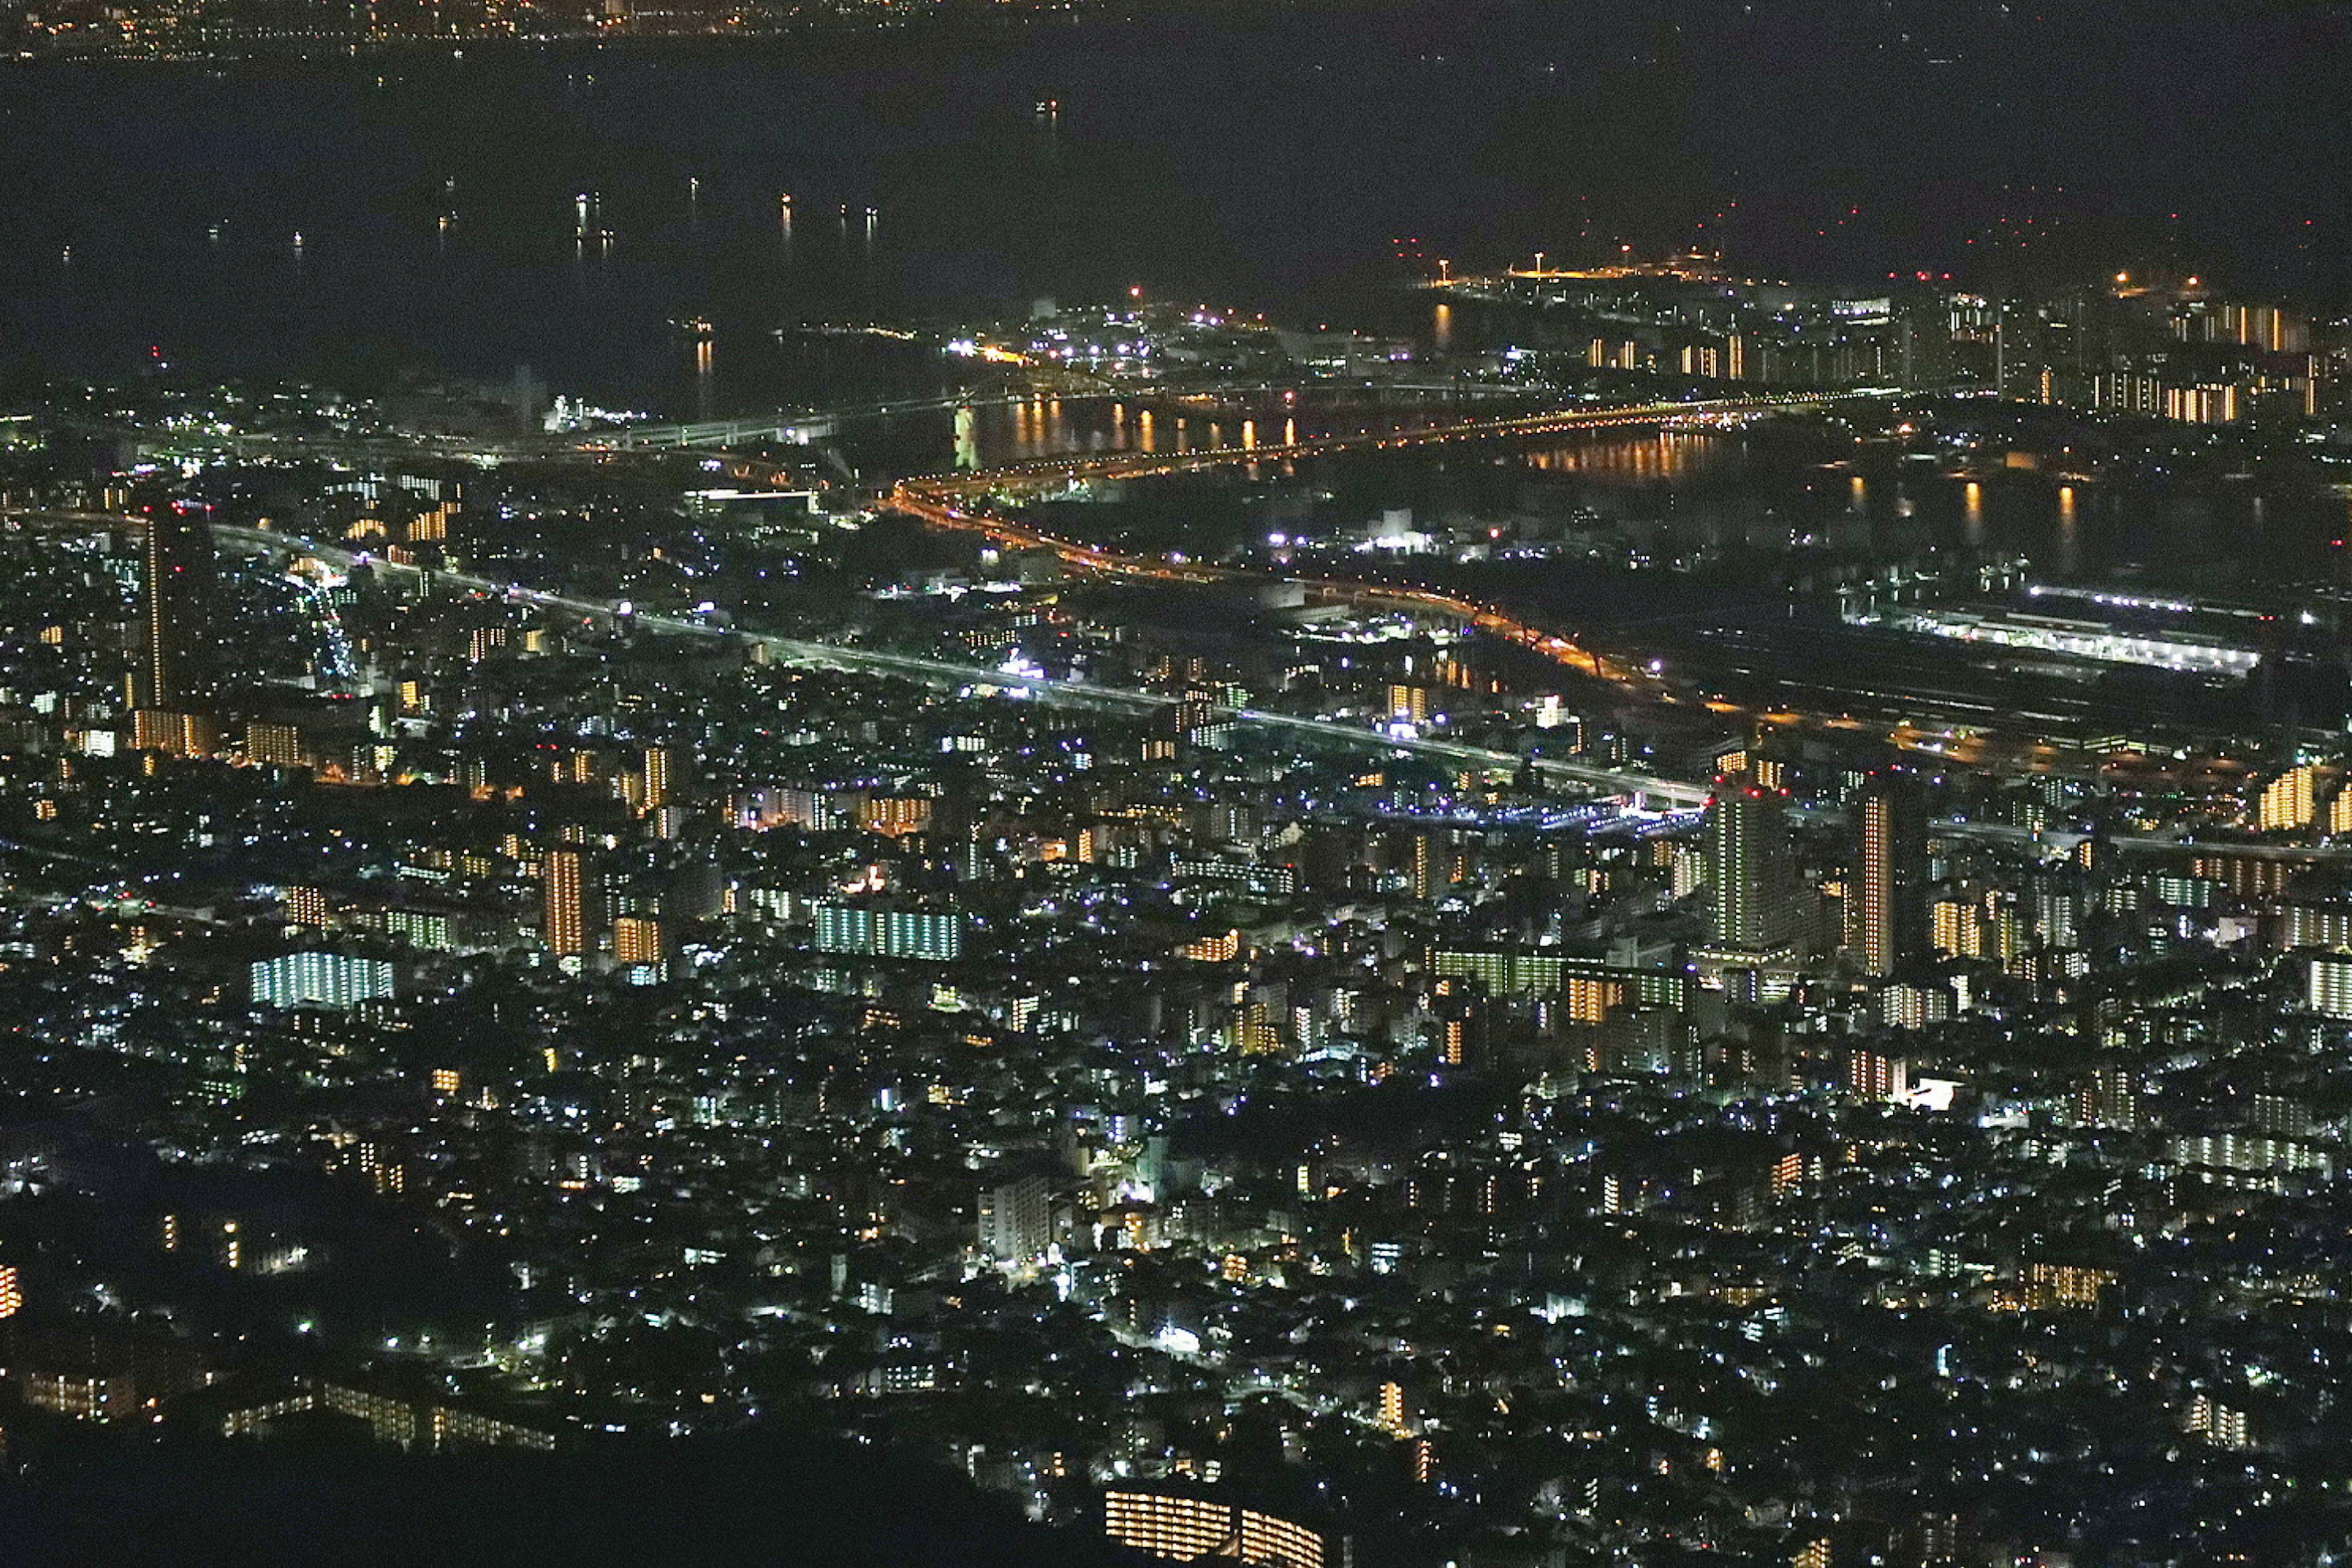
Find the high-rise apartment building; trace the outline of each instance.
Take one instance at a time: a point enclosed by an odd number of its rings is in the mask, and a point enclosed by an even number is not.
[[[646,748],[643,763],[643,809],[652,811],[670,804],[682,777],[683,756],[676,748],[657,746]]]
[[[141,707],[181,712],[205,703],[212,690],[208,626],[215,575],[209,509],[197,503],[179,502],[152,515],[148,523],[142,586],[143,681]]]
[[[1014,1263],[1024,1262],[1042,1254],[1052,1240],[1049,1186],[1042,1175],[1032,1174],[982,1187],[979,1196],[977,1218],[977,1240],[980,1250],[993,1260]]]
[[[2334,1018],[2352,1018],[2352,958],[2319,957],[2310,961],[2307,973],[2306,1003],[2313,1011]]]
[[[1797,919],[1796,882],[1785,795],[1765,788],[1745,770],[1721,780],[1706,812],[1708,870],[1715,905],[1715,939],[1719,945],[1748,952],[1771,952],[1788,944],[1794,939]]]
[[[1857,845],[1847,896],[1848,943],[1866,974],[1885,977],[1923,954],[1927,945],[1926,885],[1928,878],[1925,789],[1916,774],[1891,768],[1871,776],[1855,805]]]
[[[593,868],[586,853],[577,847],[561,847],[548,852],[543,868],[543,935],[549,950],[558,956],[583,956],[590,952],[598,923],[598,890],[593,882]]]
[[[2316,770],[2306,763],[2290,768],[2264,784],[2255,797],[2254,827],[2263,832],[2290,831],[2308,828],[2314,824]]]
[[[614,955],[616,962],[625,966],[654,965],[665,962],[668,955],[667,935],[661,920],[647,916],[623,916],[614,921]]]

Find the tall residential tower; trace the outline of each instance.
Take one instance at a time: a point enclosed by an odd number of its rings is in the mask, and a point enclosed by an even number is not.
[[[1796,940],[1799,907],[1785,792],[1765,787],[1745,768],[1719,779],[1706,814],[1708,872],[1715,905],[1715,942],[1719,946],[1759,954],[1780,950]]]
[[[142,591],[144,669],[139,706],[173,712],[185,712],[205,708],[213,693],[213,669],[210,657],[209,610],[215,582],[209,507],[184,500],[152,515],[148,522]]]
[[[1869,776],[1855,804],[1857,845],[1846,897],[1847,943],[1866,973],[1879,977],[1891,975],[1927,952],[1926,889],[1928,878],[1925,786],[1917,773],[1890,767]]]

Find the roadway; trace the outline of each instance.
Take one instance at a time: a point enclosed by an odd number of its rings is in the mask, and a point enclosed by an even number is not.
[[[1606,655],[1570,633],[1532,624],[1500,604],[1442,591],[1351,579],[1281,576],[1268,571],[1125,552],[1049,534],[990,509],[987,497],[1048,487],[1269,463],[1356,451],[1378,451],[1691,422],[1732,422],[1793,407],[1884,399],[1892,388],[1550,411],[1513,416],[1475,418],[1412,429],[1333,434],[1289,443],[1227,445],[1159,454],[1123,453],[1038,458],[978,472],[922,476],[899,482],[887,504],[938,527],[975,532],[1012,548],[1050,550],[1071,567],[1113,576],[1192,584],[1297,584],[1328,603],[1433,617],[1478,630],[1583,674],[1618,685],[1632,699],[1668,704],[1699,702],[1719,715],[1780,724],[1807,717],[1791,710],[1792,689],[1777,692],[1770,704],[1730,701],[1722,691],[1677,691],[1646,660]],[[1877,719],[1889,743],[1952,762],[2102,775],[2101,765],[2068,767],[2065,754],[2043,738],[2000,740],[1979,726],[1996,716],[1990,708],[1939,727],[1918,717],[1944,704],[1895,700],[1859,684],[1843,690],[1842,712],[1812,701],[1811,720],[1833,730],[1872,729],[1857,713]]]
[[[801,667],[861,672],[964,688],[1019,690],[1048,700],[1138,713],[1164,710],[1178,700],[1163,692],[982,668],[946,659],[822,642],[723,626],[690,618],[633,611],[625,617],[621,602],[563,595],[457,573],[433,571],[436,581],[539,606],[673,634],[759,645],[777,662]],[[1245,709],[1218,710],[1236,721],[1318,741],[1382,751],[1402,751],[1474,767],[1518,769],[1529,760],[1519,753],[1419,736],[1399,737],[1342,721]],[[1704,786],[1646,773],[1539,758],[1535,763],[1539,778],[1647,805],[1657,801],[1684,808],[1703,804],[1710,793]],[[309,555],[349,570],[361,557],[341,546],[275,531],[216,525],[214,537],[276,555]],[[373,570],[417,574],[420,569],[370,557],[367,563]]]
[[[970,392],[883,401],[829,409],[777,410],[772,413],[710,421],[621,426],[606,431],[579,432],[573,444],[588,451],[644,451],[660,448],[706,447],[723,448],[750,438],[780,439],[800,445],[835,435],[844,423],[960,408],[1005,406],[1036,401],[1044,395],[1072,401],[1111,396],[1109,392],[1084,390],[1067,393],[973,394]]]
[[[1494,384],[1371,381],[1362,384],[1230,383],[1211,391],[1190,391],[1162,384],[1084,385],[1062,390],[990,393],[960,392],[824,409],[778,410],[725,419],[623,426],[605,431],[580,432],[572,444],[587,451],[633,451],[688,447],[724,448],[748,439],[780,439],[798,445],[836,435],[842,424],[961,408],[1007,407],[1048,401],[1076,402],[1112,400],[1216,407],[1241,407],[1303,394],[1315,402],[1335,395],[1475,400],[1479,398],[1526,402],[1541,395],[1534,389]]]
[[[665,633],[761,645],[778,663],[918,680],[951,689],[1019,690],[1049,700],[1137,714],[1166,710],[1177,700],[1161,692],[982,668],[945,659],[725,627],[693,619],[637,612],[630,616],[635,623]],[[1384,752],[1403,752],[1473,767],[1516,770],[1530,761],[1519,753],[1421,736],[1397,737],[1343,721],[1244,709],[1223,711],[1238,722],[1294,733],[1303,738]],[[1550,784],[1583,788],[1640,805],[1688,809],[1705,805],[1711,794],[1704,785],[1636,771],[1535,758],[1537,775]],[[2284,860],[2352,860],[2352,844],[2301,845],[2199,839],[2165,833],[2112,833],[2105,841],[2128,851],[2225,854]],[[1929,824],[1932,835],[2063,854],[2086,836],[2071,830],[2035,830],[1997,823],[1939,819]],[[597,619],[623,620],[622,603],[551,594],[468,574],[435,571],[435,579],[453,585]],[[343,547],[282,531],[219,525],[214,536],[275,556],[309,555],[349,570],[361,557]],[[0,511],[16,522],[138,527],[145,520],[114,513]],[[1840,813],[1800,806],[1791,816],[1819,822],[1841,820]],[[416,574],[420,569],[369,557],[374,570]]]
[[[1057,479],[1072,484],[1089,479],[1143,478],[1210,468],[1286,461],[1364,450],[1399,449],[1695,421],[1734,421],[1790,408],[1881,399],[1891,394],[1882,389],[1864,389],[1851,392],[1789,394],[1773,396],[1548,410],[1533,414],[1477,418],[1399,429],[1336,432],[1288,442],[1229,444],[1170,451],[1045,457],[981,471],[919,476],[902,482],[925,493],[968,496]]]
[[[972,503],[992,492],[1053,482],[1121,479],[1368,450],[1390,450],[1684,422],[1738,420],[1778,410],[1882,395],[1868,392],[1655,404],[1465,420],[1413,429],[1332,434],[1288,443],[1225,445],[1171,453],[1041,458],[976,473],[925,476],[902,481],[890,492],[889,506],[938,527],[978,533],[1003,546],[1051,551],[1070,566],[1108,575],[1184,584],[1294,582],[1327,603],[1430,616],[1475,629],[1652,700],[1675,701],[1674,694],[1648,670],[1610,658],[1569,635],[1527,622],[1499,604],[1433,590],[1331,577],[1279,577],[1265,571],[1124,552],[1050,534]],[[1705,798],[1699,786],[1675,784],[1674,789]]]

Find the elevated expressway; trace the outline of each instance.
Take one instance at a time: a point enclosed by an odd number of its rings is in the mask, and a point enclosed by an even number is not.
[[[1676,700],[1656,676],[1583,646],[1574,635],[1532,625],[1498,605],[1427,588],[1332,577],[1278,576],[1261,571],[1129,553],[1046,533],[988,509],[989,494],[1366,451],[1403,450],[1620,428],[1731,423],[1769,412],[1884,396],[1868,390],[1551,410],[1321,435],[1297,441],[1044,458],[977,472],[916,477],[892,489],[887,504],[935,526],[973,532],[1014,548],[1049,550],[1074,569],[1108,576],[1182,583],[1296,583],[1323,602],[1418,616],[1478,630],[1652,700]],[[670,633],[758,643],[782,663],[873,672],[948,684],[1024,690],[1055,700],[1144,710],[1170,704],[1163,693],[982,668],[947,660],[727,628],[693,619],[637,613],[636,624]],[[832,411],[660,426],[576,440],[571,449],[590,454],[696,447],[724,452],[729,443],[810,433],[840,421],[971,405],[970,395],[904,400]],[[1236,721],[1329,742],[1411,752],[1471,766],[1517,768],[1528,761],[1519,754],[1427,738],[1402,739],[1341,721],[1244,709],[1230,715]],[[1540,759],[1538,775],[1558,784],[1675,809],[1703,805],[1709,793],[1703,784],[1638,771]],[[435,573],[439,581],[593,617],[617,618],[621,604],[572,598],[456,574]],[[348,566],[358,558],[336,545],[272,531],[215,527],[216,537],[274,553],[304,553]],[[47,521],[136,524],[139,520],[83,514]],[[1034,393],[977,401],[1034,402]],[[411,570],[376,559],[377,570]]]
[[[951,660],[743,630],[692,618],[627,610],[622,603],[558,595],[457,573],[433,571],[434,581],[605,622],[625,620],[659,632],[761,646],[777,664],[884,675],[956,689],[982,688],[1025,692],[1044,699],[1140,714],[1172,707],[1176,700],[1156,691],[988,668]],[[1226,711],[1237,722],[1287,732],[1307,740],[1386,751],[1403,751],[1468,766],[1517,769],[1528,762],[1522,754],[1428,738],[1399,738],[1340,721],[1246,709]],[[1543,778],[1648,805],[1687,808],[1704,804],[1708,793],[1703,786],[1643,773],[1540,759],[1533,764]],[[272,530],[215,526],[215,538],[274,555],[309,555],[347,570],[362,558],[341,546]],[[369,557],[367,564],[378,571],[417,573],[419,569]]]
[[[1438,589],[1356,578],[1301,575],[1127,552],[1043,531],[991,505],[994,496],[1044,493],[1055,488],[1363,451],[1399,450],[1622,428],[1726,424],[1790,408],[1879,400],[1893,395],[1887,388],[1847,392],[1570,409],[1328,436],[1288,443],[1225,445],[1158,453],[1129,452],[1039,458],[983,471],[927,476],[902,480],[890,493],[888,505],[938,527],[978,533],[1003,546],[1052,552],[1074,570],[1107,576],[1176,583],[1254,584],[1289,582],[1324,602],[1373,611],[1393,610],[1471,628],[1622,689],[1629,698],[1667,704],[1698,703],[1726,717],[1743,716],[1759,723],[1879,734],[1891,745],[1943,762],[2094,777],[2105,775],[2110,765],[2095,754],[2070,752],[2042,735],[1997,733],[1971,717],[1952,714],[1935,700],[1913,702],[1849,689],[1839,710],[1734,703],[1717,692],[1675,690],[1640,658],[1595,648],[1572,630],[1536,625],[1500,604]]]
[[[1413,428],[1328,435],[1288,443],[1226,445],[1167,453],[1126,453],[1037,459],[980,472],[903,479],[889,494],[888,505],[935,527],[977,533],[1003,547],[1050,551],[1071,568],[1100,575],[1170,583],[1262,584],[1294,584],[1325,602],[1361,610],[1403,612],[1479,631],[1651,700],[1675,700],[1652,674],[1584,646],[1575,635],[1533,625],[1496,603],[1425,588],[1325,576],[1279,575],[1260,570],[1125,552],[1048,533],[988,508],[991,494],[1290,460],[1356,451],[1403,450],[1478,441],[1677,424],[1729,422],[1790,407],[1877,395],[1866,394],[1802,395],[1549,411],[1530,415],[1479,418]],[[1708,793],[1702,785],[1580,764],[1550,763],[1551,775],[1612,791],[1628,789],[1678,805],[1699,805]]]

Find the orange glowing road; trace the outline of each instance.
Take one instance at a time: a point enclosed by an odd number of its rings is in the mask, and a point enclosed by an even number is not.
[[[1863,391],[1577,410],[1474,419],[1413,429],[1336,435],[1271,445],[1223,446],[1167,453],[1124,453],[1031,459],[979,472],[917,477],[898,484],[889,505],[939,527],[974,532],[1013,548],[1050,550],[1072,568],[1101,574],[1181,584],[1295,582],[1326,602],[1438,617],[1512,643],[1577,672],[1615,683],[1630,696],[1667,703],[1697,702],[1725,718],[1738,715],[1774,724],[1810,723],[1838,730],[1866,731],[1879,726],[1850,712],[1777,713],[1751,710],[1712,694],[1675,691],[1655,664],[1589,648],[1575,634],[1529,624],[1499,605],[1431,589],[1353,579],[1297,576],[1121,552],[1052,535],[989,509],[988,496],[1097,479],[1142,478],[1348,452],[1400,449],[1624,427],[1727,422],[1793,407],[1882,399],[1886,391]],[[2109,769],[2105,759],[2070,752],[2041,737],[2000,737],[1978,725],[1961,732],[1888,713],[1883,732],[1893,745],[1965,764],[2099,776]]]
[[[1676,423],[1728,421],[1799,405],[1824,404],[1872,394],[1815,395],[1561,411],[1464,421],[1405,430],[1329,435],[1273,445],[1248,443],[1159,454],[1124,453],[1078,458],[1038,458],[975,473],[917,477],[898,482],[889,497],[889,506],[940,528],[978,533],[1012,549],[1050,550],[1071,567],[1108,575],[1200,584],[1265,580],[1265,572],[1125,552],[1055,536],[987,509],[983,498],[991,492],[1051,484],[1154,477],[1220,467],[1259,464],[1353,451],[1402,450],[1448,444]],[[1654,699],[1673,700],[1656,678],[1580,646],[1576,637],[1531,625],[1495,604],[1432,590],[1340,578],[1285,576],[1328,602],[1439,616],[1517,645],[1586,674],[1621,683]]]
[[[1327,577],[1283,575],[1278,581],[1297,584],[1326,601],[1345,603],[1358,607],[1433,615],[1517,644],[1588,674],[1629,684],[1644,684],[1644,678],[1565,637],[1526,624],[1496,606],[1435,591]],[[938,527],[978,533],[1010,548],[1051,550],[1068,565],[1108,575],[1201,584],[1265,580],[1270,574],[1252,569],[1188,563],[1110,551],[1055,537],[990,512],[967,510],[925,495],[911,483],[899,485],[889,500],[892,507]]]

